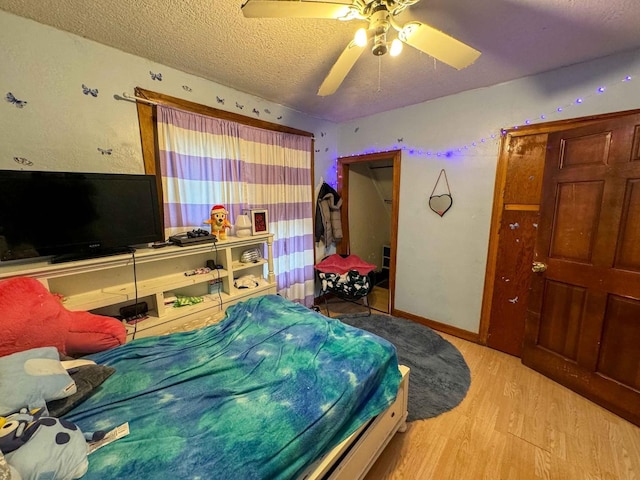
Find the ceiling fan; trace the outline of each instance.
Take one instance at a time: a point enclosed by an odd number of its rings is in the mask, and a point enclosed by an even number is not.
[[[364,20],[368,22],[368,29],[360,28],[354,38],[347,46],[331,69],[318,90],[318,96],[328,96],[335,92],[369,43],[372,40],[372,53],[378,57],[388,52],[394,56],[400,53],[403,42],[457,69],[461,69],[471,64],[480,56],[480,52],[456,39],[422,22],[412,21],[400,26],[394,18],[419,0],[350,0],[346,1],[286,0],[247,0],[242,6],[242,11],[245,17],[252,18],[264,17],[275,18],[291,17],[300,18],[326,18],[344,20]],[[387,37],[390,27],[399,33],[390,43]]]

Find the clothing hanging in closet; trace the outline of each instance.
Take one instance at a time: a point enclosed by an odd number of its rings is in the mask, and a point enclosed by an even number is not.
[[[339,242],[343,237],[341,219],[341,212],[342,200],[336,191],[328,184],[324,182],[321,187],[318,195],[316,207],[314,235],[316,243],[323,239],[326,246],[327,245],[334,242]]]

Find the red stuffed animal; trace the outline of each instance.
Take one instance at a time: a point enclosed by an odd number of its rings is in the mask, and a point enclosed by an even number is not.
[[[123,324],[114,318],[92,314],[88,312],[67,310],[58,298],[47,290],[38,280],[28,277],[15,277],[0,282],[0,356],[6,355],[34,348],[46,346],[54,346],[63,354],[74,356],[98,352],[123,344],[126,339],[126,330]]]

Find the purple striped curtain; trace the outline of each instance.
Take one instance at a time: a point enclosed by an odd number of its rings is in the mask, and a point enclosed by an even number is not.
[[[164,200],[164,217],[167,236],[195,228],[202,228],[204,220],[208,219],[211,206],[221,204],[228,208],[231,224],[245,208],[263,208],[268,210],[269,231],[274,234],[274,260],[278,294],[311,307],[314,295],[312,198],[311,179],[311,138],[261,129],[163,106],[158,106],[158,138]]]

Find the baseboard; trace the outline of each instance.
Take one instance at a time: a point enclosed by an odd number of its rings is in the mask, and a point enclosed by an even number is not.
[[[392,316],[405,318],[429,327],[437,331],[451,335],[469,341],[480,344],[480,336],[478,333],[472,332],[425,318],[397,309],[393,309]]]

